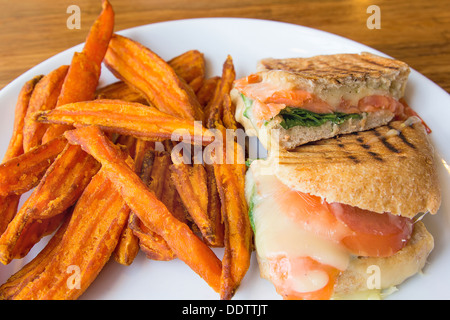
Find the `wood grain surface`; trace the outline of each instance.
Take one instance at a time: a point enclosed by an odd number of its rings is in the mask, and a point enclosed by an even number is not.
[[[450,2],[441,0],[402,0],[390,1],[344,0],[340,1],[324,0],[317,1],[281,0],[197,0],[193,1],[179,0],[110,0],[116,14],[115,31],[156,22],[189,18],[210,17],[245,17],[281,21],[315,28],[343,36],[372,47],[398,59],[402,60],[450,93]],[[101,10],[101,0],[0,0],[0,89],[18,76],[32,67],[60,52],[84,41],[90,26]],[[69,5],[78,5],[81,10],[81,29],[68,29],[66,23],[70,15],[66,12]],[[381,29],[368,29],[366,22],[370,15],[366,9],[373,4],[378,5],[381,12]]]

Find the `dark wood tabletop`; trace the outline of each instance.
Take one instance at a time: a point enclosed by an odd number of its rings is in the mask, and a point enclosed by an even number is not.
[[[289,0],[197,0],[193,1],[173,0],[110,0],[115,10],[115,31],[137,26],[162,21],[204,17],[245,17],[281,21],[310,27],[340,35],[372,47],[405,62],[450,93],[450,2],[441,0],[400,0],[392,1],[382,0],[376,1],[375,12],[370,6],[375,2],[363,0],[344,0],[340,1],[326,0],[315,1]],[[60,52],[84,41],[90,26],[101,10],[101,0],[24,0],[18,1],[0,0],[0,89],[18,76],[35,65]],[[76,5],[80,10],[79,29],[68,27],[68,20],[74,12],[67,9],[72,5]]]

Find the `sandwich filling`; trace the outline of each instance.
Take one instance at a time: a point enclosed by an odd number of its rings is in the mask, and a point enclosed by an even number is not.
[[[254,161],[247,174],[246,193],[250,208],[250,218],[254,232],[258,259],[268,266],[268,276],[276,288],[277,292],[286,299],[328,299],[332,296],[335,283],[340,273],[346,270],[351,258],[357,256],[386,257],[393,255],[404,247],[410,238],[413,230],[413,220],[388,213],[381,214],[338,203],[328,203],[320,198],[289,188],[275,176],[258,173],[259,161]]]
[[[272,83],[269,81],[263,81],[262,77],[257,74],[254,74],[247,77],[240,79],[235,82],[235,89],[240,92],[247,107],[244,114],[248,118],[252,117],[255,125],[260,128],[265,122],[269,121],[279,114],[283,117],[282,125],[286,130],[294,125],[304,125],[309,126],[319,125],[327,121],[336,121],[335,123],[340,124],[349,117],[360,118],[362,113],[384,110],[388,110],[394,114],[397,119],[405,119],[406,117],[404,105],[394,98],[383,93],[383,91],[375,92],[366,92],[363,89],[360,93],[338,94],[335,92],[328,97],[319,97],[312,93],[301,88],[296,88],[289,84]],[[292,121],[292,118],[299,118],[299,114],[296,109],[303,110],[302,118],[312,120],[304,122],[298,121]],[[314,121],[314,119],[319,119],[319,121]]]

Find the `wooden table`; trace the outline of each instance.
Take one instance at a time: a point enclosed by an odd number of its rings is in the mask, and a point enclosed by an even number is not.
[[[283,0],[132,0],[110,0],[116,13],[115,31],[140,25],[169,20],[204,17],[245,17],[281,21],[315,28],[343,36],[370,46],[405,62],[450,93],[450,2],[442,0],[400,0],[392,1],[344,0],[340,1],[326,0],[315,1]],[[101,10],[101,0],[24,0],[18,1],[0,0],[0,89],[28,69],[61,51],[83,42],[92,23]],[[66,11],[71,4],[79,6],[81,13],[80,29],[67,29],[67,20],[71,14]],[[367,8],[373,4],[379,5],[380,13],[380,29],[369,29],[366,22],[372,13],[367,13]]]

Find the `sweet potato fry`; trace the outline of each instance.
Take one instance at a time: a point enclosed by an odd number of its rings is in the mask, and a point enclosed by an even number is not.
[[[214,163],[214,172],[222,206],[222,215],[225,227],[225,251],[222,263],[222,268],[221,287],[220,291],[221,299],[231,299],[240,283],[244,277],[249,267],[252,248],[252,232],[249,220],[247,203],[245,197],[245,172],[246,168],[245,163],[236,161],[232,163],[227,162],[227,149],[225,146],[223,154],[223,159],[215,159],[223,161]],[[243,152],[240,146],[234,141],[234,155],[243,158]],[[223,131],[225,127],[217,127]]]
[[[147,105],[148,103],[145,97],[139,92],[135,90],[128,85],[122,81],[118,81],[111,84],[96,90],[96,99],[113,99],[126,101],[131,102],[135,102]]]
[[[57,103],[57,107],[66,103],[80,101],[90,100],[94,99],[95,90],[97,86],[100,73],[100,67],[94,64],[94,62],[88,59],[85,53],[78,53],[76,52],[73,57],[68,73],[66,77]],[[61,135],[67,130],[72,129],[72,126],[68,125],[53,125],[48,127],[42,139],[44,143]]]
[[[102,0],[102,11],[92,26],[86,39],[83,51],[86,55],[89,60],[93,61],[96,65],[100,66],[103,60],[109,44],[110,39],[113,33],[114,25],[114,12],[112,7],[108,0]]]
[[[199,76],[190,82],[189,85],[195,93],[197,93],[203,85],[204,77]]]
[[[117,245],[114,251],[114,260],[119,263],[126,266],[131,265],[139,251],[139,239],[134,233],[130,226],[129,219],[123,229]]]
[[[9,195],[13,193],[19,195],[31,189],[37,185],[44,174],[53,161],[63,150],[67,144],[67,140],[63,137],[59,137],[45,144],[35,148],[26,153],[11,159],[5,162],[0,165],[0,195],[5,196]]]
[[[130,216],[126,225],[123,230],[118,244],[114,252],[114,257],[115,261],[123,265],[130,265],[134,260],[139,251],[139,239],[132,228],[132,221],[138,219],[133,212],[130,212]],[[144,157],[148,150],[153,150],[155,143],[139,139],[136,139],[135,149],[134,164],[133,168],[136,173],[140,174],[145,160],[147,166],[148,159]]]
[[[182,201],[186,209],[199,229],[202,235],[209,245],[214,246],[219,246],[223,245],[223,238],[221,244],[220,239],[217,239],[218,234],[216,228],[216,220],[209,217],[208,204],[207,173],[202,164],[195,164],[191,166],[183,163],[171,165],[171,179],[173,180]]]
[[[0,261],[5,264],[9,263],[13,258],[21,257],[28,252],[29,248],[47,232],[47,226],[42,223],[42,221],[53,222],[47,220],[63,212],[75,203],[92,177],[99,170],[99,163],[90,156],[86,155],[79,146],[74,146],[70,145],[65,141],[66,147],[62,153],[52,164],[36,188],[19,211],[12,220],[0,238]]]
[[[76,52],[73,57],[66,77],[65,78],[60,94],[57,101],[57,107],[69,103],[91,100],[94,99],[96,90],[99,80],[101,68],[101,64],[113,32],[114,24],[114,14],[111,4],[106,0],[102,0],[102,11],[97,19],[92,26],[88,35],[82,52]],[[42,139],[44,143],[60,135],[73,127],[66,125],[52,125],[47,130]]]
[[[220,197],[218,192],[216,180],[214,172],[214,166],[211,164],[204,164],[205,169],[207,177],[207,181],[208,201],[208,208],[207,210],[209,218],[214,226],[215,234],[215,245],[218,247],[224,247],[224,225],[222,220],[221,204]]]
[[[155,53],[141,44],[133,40],[126,37],[114,34],[110,41],[108,50],[105,56],[105,64],[112,73],[118,78],[124,81],[129,85],[144,94],[148,101],[161,111],[180,118],[192,120],[196,119],[199,120],[203,119],[202,111],[193,91],[184,80],[180,79],[171,66]]]
[[[67,228],[70,217],[70,213],[65,221],[58,230],[52,237],[43,250],[41,250],[37,256],[9,278],[0,288],[0,300],[8,300],[13,299],[16,294],[26,285],[41,273],[51,261],[56,250]]]
[[[132,136],[126,135],[120,135],[115,142],[116,144],[124,146],[127,150],[130,156],[134,159],[136,151],[136,144],[138,139]]]
[[[31,96],[37,84],[41,80],[42,75],[33,78],[25,83],[21,90],[16,104],[13,131],[11,139],[3,159],[3,163],[24,153],[23,146],[23,129],[25,121],[25,116],[28,109]],[[11,194],[7,196],[0,196],[0,234],[4,232],[8,224],[16,214],[21,195]]]
[[[170,163],[170,156],[165,152],[156,152],[150,149],[146,151],[143,157],[140,176],[142,181],[150,190],[154,192],[155,196],[165,204],[163,200],[163,196],[165,192],[164,187],[168,179],[168,174]],[[174,259],[176,256],[167,243],[162,237],[150,229],[133,213],[130,217],[130,227],[135,235],[139,238],[139,244],[142,250],[149,259],[166,261]]]
[[[117,244],[122,230],[128,218],[129,210],[119,193],[114,190],[110,181],[106,178],[101,170],[87,186],[75,207],[69,223],[60,241],[53,249],[49,255],[51,259],[43,259],[33,268],[42,270],[36,277],[26,277],[27,283],[21,287],[19,291],[15,292],[7,298],[21,300],[37,299],[48,300],[63,300],[76,299],[83,293],[96,277],[110,257]]]
[[[130,215],[130,227],[133,232],[139,239],[139,245],[141,249],[146,255],[148,259],[162,261],[168,261],[172,260],[176,258],[176,256],[167,243],[163,238],[151,230],[147,227],[142,222],[137,215],[133,214],[134,215]]]
[[[200,125],[196,125],[192,120],[186,120],[174,117],[159,111],[155,108],[137,103],[128,102],[117,100],[93,100],[95,101],[81,102],[68,104],[50,111],[40,112],[36,113],[36,119],[41,122],[48,123],[80,124],[85,125],[96,125],[107,131],[113,132],[125,135],[131,135],[139,138],[157,141],[171,139],[174,132],[179,132],[179,140],[184,135],[194,143],[200,143],[207,144],[211,142],[214,137],[213,133]]]
[[[197,237],[186,224],[181,222],[172,215],[164,205],[145,185],[137,175],[118,156],[117,151],[111,143],[96,126],[91,126],[77,129],[64,133],[70,143],[80,145],[87,152],[97,159],[102,165],[102,169],[120,193],[130,208],[146,226],[163,237],[179,259],[183,261],[199,275],[216,291],[220,290],[221,263],[212,250]]]
[[[198,91],[202,84],[205,76],[205,61],[203,53],[202,53],[197,50],[190,50],[180,55],[175,57],[168,61],[168,63],[181,78],[182,78],[190,85],[194,92]]]
[[[238,125],[235,118],[234,113],[235,115],[235,109],[232,103],[229,93],[226,93],[223,98],[223,104],[222,108],[223,112],[222,118],[222,122],[225,128],[228,129],[236,130],[238,129]]]
[[[0,196],[0,234],[2,234],[6,229],[8,225],[15,215],[16,215],[20,199],[20,195],[19,195],[11,194],[13,195],[5,196]]]
[[[33,92],[37,83],[41,80],[43,76],[39,75],[26,82],[22,88],[19,94],[15,109],[15,114],[12,137],[11,138],[7,149],[3,159],[3,162],[15,157],[23,153],[23,129],[25,121],[25,118],[29,104],[30,99]]]
[[[50,110],[55,107],[59,95],[66,75],[69,67],[67,65],[63,65],[43,77],[36,86],[31,96],[28,109],[25,118],[23,130],[23,147],[25,152],[41,144],[42,137],[47,129],[48,125],[34,121],[33,114],[38,111]]]
[[[223,109],[222,111],[223,103],[223,99],[226,94],[229,94],[235,79],[235,71],[233,62],[232,58],[229,54],[226,60],[223,65],[222,75],[216,88],[213,96],[209,102],[205,109],[205,116],[204,120],[208,128],[214,128],[216,122],[220,123],[222,119]]]
[[[215,77],[211,77],[204,80],[200,89],[196,92],[197,98],[200,104],[203,108],[206,107],[209,102],[212,98],[216,89],[217,86],[220,80],[220,76],[213,76]]]

